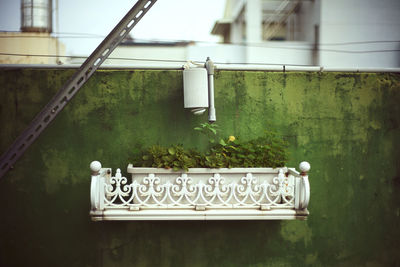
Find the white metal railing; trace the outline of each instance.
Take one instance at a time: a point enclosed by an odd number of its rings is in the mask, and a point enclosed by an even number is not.
[[[92,175],[91,188],[91,216],[94,221],[103,220],[217,220],[296,219],[305,219],[308,214],[307,208],[310,195],[310,189],[307,173],[311,166],[306,161],[300,164],[301,174],[292,168],[248,168],[214,169],[193,168],[185,172],[154,168],[135,168],[129,164],[127,171],[132,175],[129,179],[122,176],[119,168],[113,177],[110,168],[101,168],[100,162],[94,160],[91,164]]]

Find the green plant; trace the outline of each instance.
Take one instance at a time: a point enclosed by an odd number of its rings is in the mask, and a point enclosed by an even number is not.
[[[135,163],[145,167],[153,167],[171,169],[177,170],[182,169],[187,170],[192,167],[196,167],[197,163],[196,162],[200,156],[199,153],[193,150],[188,150],[184,149],[182,145],[175,145],[168,147],[163,147],[158,145],[154,145],[147,149],[140,160]]]
[[[194,130],[199,131],[199,132],[207,137],[210,144],[215,144],[215,143],[217,139],[218,129],[218,125],[214,123],[201,123],[200,126],[194,128]]]
[[[233,167],[277,167],[284,166],[288,158],[287,147],[287,143],[280,138],[275,134],[271,132],[266,132],[264,136],[251,141],[241,142],[230,137],[225,144],[221,142],[213,147],[208,155],[205,156],[205,167],[217,168],[224,167],[232,168]]]
[[[218,126],[215,124],[202,123],[196,130],[207,136],[211,148],[205,152],[200,152],[193,149],[187,150],[181,145],[175,145],[168,147],[164,147],[156,145],[149,148],[145,151],[141,158],[133,163],[137,166],[165,168],[171,168],[175,170],[182,169],[187,171],[190,168],[196,167],[211,168],[255,167],[279,167],[284,166],[288,158],[287,147],[287,143],[275,133],[267,131],[264,136],[253,140],[242,142],[231,135],[227,139],[218,138]]]
[[[208,138],[209,145],[213,146],[214,145],[215,145],[218,140],[218,136],[219,128],[217,124],[213,123],[201,123],[199,127],[195,127],[194,130],[198,131],[204,135]],[[226,143],[224,139],[223,138],[219,138],[219,144],[224,145],[226,145]],[[229,140],[233,138],[234,139],[230,141],[232,141],[236,138],[232,136],[231,136],[227,139]]]

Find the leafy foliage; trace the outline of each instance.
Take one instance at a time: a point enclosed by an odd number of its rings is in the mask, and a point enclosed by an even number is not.
[[[241,142],[232,135],[225,139],[218,137],[218,127],[214,124],[204,123],[194,129],[207,136],[211,148],[205,152],[200,152],[192,149],[188,150],[181,145],[175,145],[168,147],[164,147],[156,145],[151,147],[146,150],[141,159],[133,163],[137,166],[164,168],[178,170],[180,169],[187,170],[194,167],[213,168],[253,167],[279,167],[284,166],[288,158],[287,147],[287,143],[280,138],[273,132],[266,132],[264,136],[251,141]]]
[[[230,168],[235,167],[277,167],[284,166],[287,160],[287,154],[286,150],[287,146],[286,142],[278,138],[273,133],[266,133],[265,136],[245,142],[233,141],[229,141],[224,144],[220,143],[211,148],[211,150],[209,154],[205,156],[204,167],[217,168],[226,167]]]
[[[201,123],[199,127],[195,127],[194,130],[199,131],[199,132],[207,137],[210,144],[215,144],[217,136],[218,131],[218,125],[214,123],[213,124],[207,123]]]
[[[142,161],[138,164],[144,167],[153,167],[171,169],[177,170],[182,169],[186,170],[189,168],[196,167],[199,156],[200,157],[199,153],[193,150],[185,150],[182,145],[175,145],[168,147],[163,147],[158,145],[154,145],[147,149],[147,150],[142,157]]]

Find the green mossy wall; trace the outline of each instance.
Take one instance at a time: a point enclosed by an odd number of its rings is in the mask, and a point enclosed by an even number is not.
[[[234,135],[246,140],[261,135],[265,129],[274,130],[289,140],[291,153],[289,166],[297,167],[300,161],[308,160],[312,167],[310,174],[311,190],[310,215],[308,221],[209,221],[91,222],[89,216],[89,187],[90,177],[89,162],[99,159],[105,167],[120,168],[124,171],[132,155],[149,145],[179,143],[189,146],[204,147],[204,141],[193,129],[198,123],[206,121],[206,115],[196,118],[183,108],[182,71],[107,70],[97,72],[5,177],[0,182],[0,266],[400,266],[400,89],[400,75],[387,73],[297,73],[218,71],[215,78],[217,121],[225,135]],[[75,70],[0,69],[0,152],[4,152],[16,137],[72,74]]]

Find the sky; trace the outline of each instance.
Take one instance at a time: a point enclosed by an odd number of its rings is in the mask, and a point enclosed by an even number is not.
[[[131,36],[138,39],[175,40],[190,40],[212,42],[218,42],[218,37],[210,34],[212,28],[216,20],[221,19],[224,12],[225,0],[158,0],[131,32]],[[53,31],[63,33],[60,39],[66,46],[66,51],[68,55],[89,55],[122,18],[132,7],[137,2],[135,0],[58,0],[58,11],[59,17],[57,26],[54,11],[53,16]],[[0,0],[0,31],[20,31],[20,0]],[[66,33],[73,33],[74,38],[66,38]],[[55,10],[57,0],[53,0],[53,9]],[[76,38],[78,33],[80,37]],[[90,38],[81,38],[86,36]]]

